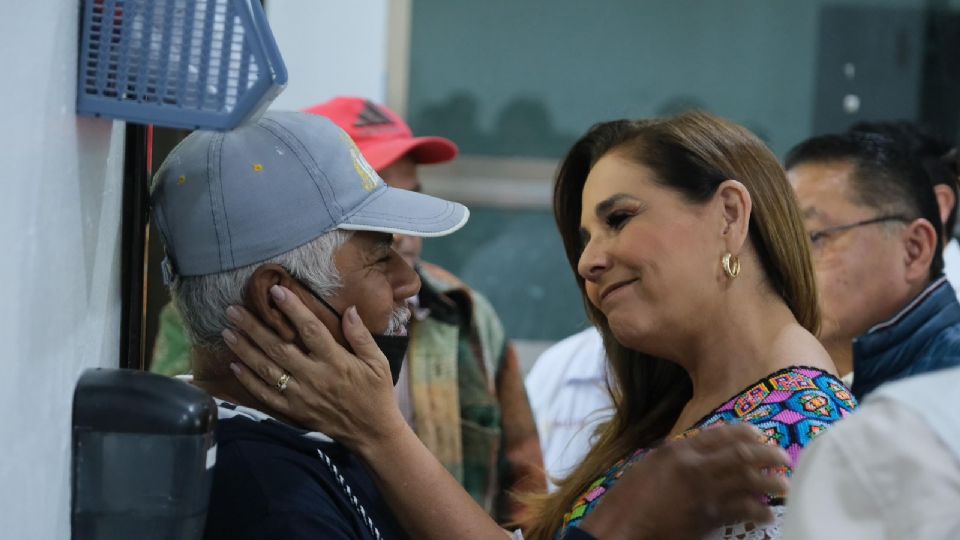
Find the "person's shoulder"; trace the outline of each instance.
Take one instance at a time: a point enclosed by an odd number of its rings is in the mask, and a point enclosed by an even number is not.
[[[946,352],[960,356],[960,319],[946,326],[931,338],[931,344],[930,351],[940,353]],[[960,304],[958,302],[957,311],[960,311]],[[955,297],[952,301],[956,302]]]
[[[431,287],[443,294],[448,294],[452,292],[459,292],[467,294],[476,304],[478,299],[484,305],[483,308],[488,308],[492,310],[489,302],[484,295],[469,286],[458,277],[449,271],[435,264],[420,261],[419,265],[419,269],[421,277],[426,279]]]
[[[472,290],[462,280],[449,271],[435,264],[421,261],[418,266],[421,276],[426,278],[430,281],[430,285],[439,290],[439,292],[445,293],[451,290],[461,289],[467,291]]]
[[[697,429],[703,429],[717,423],[733,423],[748,422],[761,428],[773,442],[788,450],[795,459],[801,449],[805,447],[840,420],[850,415],[858,405],[851,391],[833,375],[819,368],[793,366],[773,372],[749,387],[722,406],[706,419],[697,425]]]
[[[960,419],[954,412],[960,405],[960,395],[956,390],[960,384],[960,366],[952,366],[916,375],[880,386],[866,401],[873,408],[889,402],[894,402],[921,415],[933,418],[940,423],[946,422],[952,426],[950,430],[958,434],[956,438],[960,439]]]
[[[933,434],[930,429],[914,409],[895,400],[872,394],[864,405],[855,414],[831,427],[829,431],[818,438],[832,443],[824,445],[819,439],[813,447],[823,446],[822,450],[842,451],[845,455],[856,458],[862,468],[873,470],[883,470],[886,465],[900,463],[906,460],[910,460],[918,441],[925,440]]]
[[[527,381],[534,381],[559,375],[567,377],[598,377],[602,379],[605,373],[605,352],[603,346],[602,338],[596,328],[592,326],[586,329],[565,338],[552,345],[540,354],[537,358],[527,377]]]
[[[541,354],[539,358],[549,358],[555,356],[566,357],[573,353],[580,354],[586,352],[592,354],[598,352],[603,352],[603,343],[602,338],[598,330],[595,327],[591,326],[581,331],[564,338],[548,348]]]
[[[927,525],[935,524],[937,514],[955,519],[957,467],[950,465],[956,462],[922,418],[903,404],[873,393],[858,412],[821,435],[805,450],[795,471],[784,538],[804,538],[825,536],[817,532],[843,531],[846,537],[877,538],[884,536],[895,538],[920,537],[954,538],[948,535],[925,535]]]
[[[421,262],[419,266],[421,276],[429,281],[429,285],[442,294],[454,297],[451,293],[459,293],[464,298],[468,299],[470,312],[474,322],[481,327],[490,326],[501,328],[502,324],[491,302],[480,292],[472,288],[448,271],[432,263]]]
[[[851,390],[834,374],[821,367],[813,366],[791,366],[770,374],[761,385],[763,389],[764,403],[781,403],[784,407],[821,420],[836,421],[857,409],[858,403]],[[756,391],[756,388],[750,388],[742,397]],[[834,405],[839,406],[838,410],[833,410]]]
[[[814,419],[827,423],[837,422],[851,414],[858,408],[859,404],[851,389],[834,374],[821,367],[793,367],[786,371],[790,377],[797,377],[798,385],[795,389],[788,386],[786,390],[796,390],[789,402],[792,408]]]
[[[884,385],[877,389],[867,402],[872,402],[894,397],[914,395],[935,395],[939,398],[946,399],[960,399],[960,394],[953,392],[960,384],[960,366],[918,375]]]
[[[317,448],[328,448],[330,452],[344,452],[336,443],[325,444],[309,441],[286,426],[270,425],[266,422],[257,422],[243,418],[221,419],[218,428],[218,449],[214,489],[217,496],[233,499],[242,498],[241,493],[259,493],[269,507],[275,510],[296,511],[307,510],[337,498],[338,492],[332,476],[317,455]]]
[[[160,314],[160,318],[165,322],[182,326],[183,324],[183,319],[173,302],[172,301],[166,303],[161,309]]]
[[[906,371],[905,375],[911,377],[946,368],[960,366],[960,321],[944,328],[931,338],[911,367]],[[956,309],[960,312],[960,306]]]
[[[317,448],[328,450],[332,454],[344,453],[343,449],[334,443],[304,444],[295,437],[277,436],[272,427],[239,417],[220,421],[220,433],[227,435],[218,445],[218,455],[211,492],[208,516],[208,531],[222,531],[220,535],[210,532],[210,537],[221,538],[365,538],[358,531],[357,521],[353,519],[351,506],[333,477],[316,452]]]

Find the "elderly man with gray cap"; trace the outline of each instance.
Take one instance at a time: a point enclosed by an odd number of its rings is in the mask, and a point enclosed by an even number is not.
[[[544,465],[533,414],[523,383],[519,358],[497,313],[487,298],[441,267],[422,260],[422,238],[396,234],[393,246],[415,270],[423,282],[419,294],[410,300],[414,314],[409,324],[410,346],[395,392],[403,415],[422,442],[485,511],[501,523],[517,522],[523,509],[515,494],[545,491]],[[312,106],[303,112],[325,116],[345,131],[388,186],[420,192],[420,167],[452,161],[459,151],[454,143],[443,137],[415,136],[404,120],[389,108],[360,97],[343,96]]]
[[[209,392],[219,404],[218,451],[205,535],[208,539],[267,538],[405,538],[365,468],[352,453],[322,433],[306,430],[266,406],[262,397],[249,394],[234,378],[235,359],[226,345],[246,337],[229,329],[231,320],[254,317],[285,339],[287,348],[302,346],[305,338],[274,304],[279,285],[294,293],[319,319],[338,343],[350,347],[345,333],[369,331],[388,360],[395,383],[405,351],[405,327],[411,313],[404,302],[421,287],[417,275],[391,247],[392,235],[441,236],[461,228],[470,214],[462,205],[386,186],[349,138],[329,120],[309,114],[268,112],[255,123],[226,133],[196,131],[178,145],[158,170],[151,193],[154,217],[166,250],[164,270],[174,303],[182,316],[192,344],[193,383]],[[278,392],[302,383],[281,372],[270,375]]]

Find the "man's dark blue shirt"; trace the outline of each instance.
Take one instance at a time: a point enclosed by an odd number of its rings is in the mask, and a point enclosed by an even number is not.
[[[876,325],[853,342],[854,368],[853,392],[859,401],[883,384],[908,377],[960,365],[960,308],[955,291],[945,277],[941,276],[889,320]]]
[[[329,457],[374,526],[384,539],[407,538],[380,495],[365,465],[344,447],[318,434],[298,430],[260,414],[236,414],[237,410],[250,410],[221,402],[217,436],[218,449],[205,534],[207,540],[277,539],[298,540],[366,540],[375,538],[369,525],[318,451]]]

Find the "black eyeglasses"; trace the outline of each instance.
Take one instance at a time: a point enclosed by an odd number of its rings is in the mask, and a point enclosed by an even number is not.
[[[809,237],[812,244],[816,245],[820,241],[838,233],[864,226],[874,224],[892,221],[907,223],[913,220],[903,215],[885,215],[849,224],[831,227],[809,233]]]

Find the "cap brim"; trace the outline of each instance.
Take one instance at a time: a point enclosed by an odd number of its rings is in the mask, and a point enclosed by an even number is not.
[[[448,235],[463,227],[469,218],[469,210],[464,205],[416,192],[382,186],[341,223],[336,228],[345,230],[370,231],[424,237],[436,237]]]
[[[382,141],[364,141],[357,143],[364,156],[374,169],[379,171],[395,162],[399,159],[408,154],[419,164],[432,164],[446,162],[454,159],[458,152],[457,146],[450,140],[440,137],[417,137]]]

